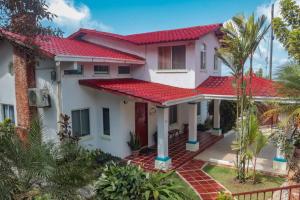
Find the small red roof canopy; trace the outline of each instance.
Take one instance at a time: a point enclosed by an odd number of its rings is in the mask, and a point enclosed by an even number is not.
[[[201,94],[197,90],[191,89],[187,89],[170,86],[157,83],[149,82],[141,80],[134,79],[128,78],[130,79],[97,79],[79,80],[79,84],[90,87],[96,89],[108,91],[114,93],[126,95],[163,105],[167,104],[168,102],[173,101],[182,100],[191,98],[196,97]]]
[[[137,56],[126,53],[116,50],[102,46],[82,41],[74,40],[75,39],[62,38],[51,36],[46,36],[42,37],[38,37],[33,41],[33,45],[38,46],[41,51],[48,56],[52,57],[57,56],[94,57],[99,58],[104,58],[115,59],[125,61],[139,61],[144,62],[144,59]],[[20,44],[26,45],[26,41],[29,39],[24,36],[6,31],[0,29],[0,36],[4,37],[8,39],[16,42]]]
[[[211,32],[219,31],[222,25],[223,24],[210,24],[212,25],[197,26],[185,28],[176,29],[151,32],[137,34],[127,35],[122,35],[104,32],[93,30],[85,29],[81,29],[68,37],[71,38],[77,38],[86,35],[104,36],[119,40],[121,40],[133,43],[139,45],[158,43],[167,42],[181,41],[190,40],[195,40]]]
[[[236,90],[235,81],[234,77],[230,76],[211,76],[207,79],[201,84],[196,88],[201,94],[208,95],[229,96],[236,96],[237,92]],[[278,85],[276,85],[274,81],[252,75],[252,86],[251,88],[252,96],[257,97],[278,97],[280,96],[277,91]],[[249,75],[245,77],[247,85],[246,91],[247,95],[249,95],[250,89],[249,85],[250,79]]]

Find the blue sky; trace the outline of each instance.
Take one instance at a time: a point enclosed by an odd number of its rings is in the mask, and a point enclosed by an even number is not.
[[[122,34],[128,34],[168,29],[178,28],[191,26],[225,22],[236,14],[243,14],[247,15],[253,12],[259,15],[264,14],[269,16],[271,3],[275,3],[275,15],[280,14],[278,0],[47,0],[49,4],[49,9],[58,16],[54,21],[54,25],[59,27],[64,31],[66,36],[79,29],[80,27],[94,29]],[[269,50],[269,35],[266,35],[266,41],[261,44],[259,49],[254,57],[255,59],[255,69],[262,68],[267,71],[266,67],[267,65],[266,60]],[[288,56],[279,42],[275,41],[274,46],[274,66],[280,66],[288,61]],[[296,1],[300,4],[300,0]],[[229,71],[225,69],[226,73]]]

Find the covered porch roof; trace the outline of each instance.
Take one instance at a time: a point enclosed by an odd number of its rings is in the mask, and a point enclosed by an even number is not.
[[[125,95],[140,99],[158,104],[164,106],[168,106],[181,103],[197,100],[197,99],[202,98],[200,92],[194,89],[190,89],[180,88],[162,84],[156,83],[130,78],[126,78],[124,79],[91,79],[79,80],[79,84],[85,86],[100,90],[104,90],[110,92],[122,95]]]
[[[196,88],[206,99],[236,100],[237,93],[235,80],[233,76],[210,76]],[[248,96],[251,90],[252,97],[256,101],[275,100],[287,100],[283,96],[278,93],[279,84],[271,80],[264,78],[258,77],[253,73],[252,78],[251,89],[249,85],[250,80],[250,76],[245,76],[246,86],[246,92]]]

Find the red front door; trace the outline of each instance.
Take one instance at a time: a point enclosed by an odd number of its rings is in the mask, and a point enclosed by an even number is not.
[[[135,104],[135,132],[139,137],[141,144],[142,148],[143,147],[148,145],[148,126],[147,103],[143,103],[137,102]]]

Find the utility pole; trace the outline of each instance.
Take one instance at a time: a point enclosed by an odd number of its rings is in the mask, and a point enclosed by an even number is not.
[[[272,65],[273,49],[273,42],[274,38],[273,27],[274,11],[274,4],[272,4],[271,13],[271,34],[270,49],[270,58],[269,65],[270,63],[270,67],[269,71],[270,69],[269,76],[270,80],[272,80]]]

